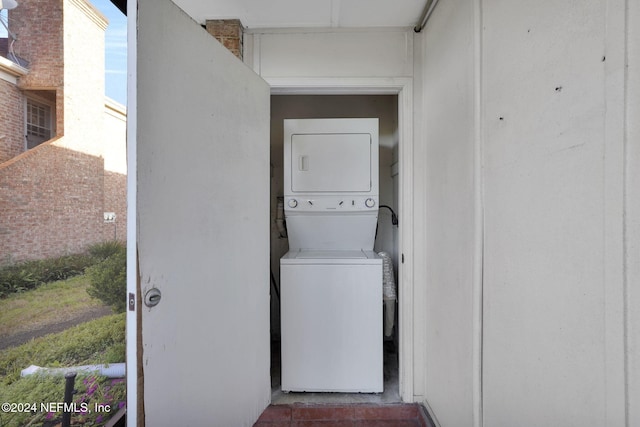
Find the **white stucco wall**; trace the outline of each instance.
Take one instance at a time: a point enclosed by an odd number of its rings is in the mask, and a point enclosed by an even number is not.
[[[326,29],[256,30],[245,33],[245,45],[244,60],[253,67],[255,71],[268,81],[289,77],[299,78],[318,77],[339,77],[343,78],[362,77],[396,77],[412,75],[412,35],[406,28],[389,28],[387,29],[356,29],[350,30]]]
[[[419,325],[424,331],[426,344],[417,341],[416,346],[424,345],[425,359],[423,387],[425,400],[442,426],[471,426],[473,421],[472,403],[473,345],[473,309],[474,201],[474,87],[473,3],[462,0],[440,2],[416,45],[423,62],[422,75],[422,111],[416,111],[416,125],[423,134],[416,134],[416,145],[424,144],[423,158],[417,160],[424,167],[416,169],[416,173],[424,174],[426,205],[425,218],[416,221],[416,232],[424,230],[427,250],[417,262],[424,265],[426,280],[426,289],[421,300],[415,306],[425,311],[425,325]]]
[[[485,0],[473,2],[441,1],[416,47],[422,60],[423,136],[417,136],[425,145],[427,204],[426,227],[427,253],[425,400],[443,426],[470,425],[500,426],[575,425],[625,426],[638,424],[638,307],[639,248],[638,149],[638,58],[638,6],[615,0],[591,0],[583,2],[529,1],[498,2]],[[482,259],[482,317],[473,317],[478,285],[471,273],[474,259]],[[473,185],[474,139],[482,168],[477,174],[482,186]],[[475,345],[478,325],[482,326],[482,351]],[[473,229],[472,211],[481,220],[482,230]]]
[[[103,149],[104,165],[105,170],[118,173],[123,175],[127,173],[126,142],[126,107],[112,100],[107,98],[104,107],[104,145]]]
[[[511,427],[517,420],[522,425],[606,425],[607,395],[606,297],[607,293],[604,216],[607,197],[604,154],[606,131],[605,29],[606,18],[602,11],[604,1],[592,0],[575,4],[546,1],[537,2],[483,3],[483,76],[482,83],[485,241],[484,245],[483,414],[489,425]]]

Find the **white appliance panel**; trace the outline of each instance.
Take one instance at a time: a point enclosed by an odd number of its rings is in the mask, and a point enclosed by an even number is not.
[[[331,196],[356,198],[361,197],[377,199],[379,190],[379,173],[378,169],[379,153],[378,118],[343,118],[341,119],[284,119],[284,197],[320,197]],[[352,209],[350,205],[344,209]]]
[[[337,264],[354,264],[358,265],[367,264],[378,264],[381,257],[373,251],[365,250],[289,250],[282,258],[286,264],[303,264],[316,263],[320,264],[325,263],[332,265]]]
[[[371,165],[372,138],[370,134],[359,134],[340,133],[336,134],[292,134],[291,139],[291,191],[301,193],[330,192],[370,192],[372,184]]]
[[[290,249],[351,250],[372,250],[374,246],[377,221],[377,210],[373,212],[360,214],[314,214],[306,213],[298,215],[290,214],[286,217]]]
[[[341,259],[351,260],[356,259],[358,260],[367,259],[366,254],[361,250],[345,250],[341,251],[331,250],[302,250],[296,252],[295,257],[297,259],[305,260],[316,259],[332,259],[338,257]]]
[[[281,262],[282,329],[281,333],[282,367],[282,391],[335,392],[383,392],[382,289],[382,263],[380,258],[377,263],[359,264],[354,260],[349,264],[333,263],[325,258],[322,263],[290,264],[285,257]]]
[[[292,214],[306,212],[325,212],[329,214],[335,213],[356,212],[362,211],[373,212],[377,212],[378,208],[378,199],[377,195],[354,196],[352,195],[317,195],[319,194],[310,195],[287,196],[284,198],[285,206],[285,213]]]

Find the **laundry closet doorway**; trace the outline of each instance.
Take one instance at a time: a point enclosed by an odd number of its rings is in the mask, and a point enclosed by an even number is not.
[[[271,171],[270,194],[270,233],[271,239],[270,264],[272,276],[271,291],[272,403],[307,402],[352,402],[365,401],[384,402],[411,401],[413,396],[408,346],[412,336],[402,332],[409,322],[405,321],[410,312],[407,308],[406,290],[401,289],[408,278],[403,271],[402,260],[402,220],[408,217],[402,197],[403,185],[401,164],[403,151],[402,141],[411,125],[402,113],[407,100],[405,83],[394,87],[355,88],[351,94],[346,87],[338,91],[334,88],[294,89],[283,87],[272,88],[271,105],[271,133],[270,156]],[[379,118],[379,166],[380,206],[374,251],[387,253],[392,261],[396,287],[397,304],[386,303],[385,314],[390,309],[396,313],[389,312],[384,340],[385,391],[378,395],[351,395],[331,393],[283,394],[280,390],[280,302],[279,298],[280,276],[280,259],[289,249],[286,233],[278,219],[282,219],[282,212],[277,206],[283,195],[283,119],[301,119],[302,118]],[[382,282],[380,287],[380,304],[383,304]]]

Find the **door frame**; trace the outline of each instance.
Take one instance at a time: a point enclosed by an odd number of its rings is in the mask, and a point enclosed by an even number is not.
[[[398,303],[399,313],[399,394],[404,402],[414,402],[414,307],[413,303],[414,285],[414,265],[413,260],[414,234],[411,226],[414,222],[413,183],[414,170],[413,165],[413,79],[408,77],[392,78],[296,78],[289,77],[278,78],[263,77],[271,87],[271,95],[398,95],[398,162],[400,181],[398,198],[399,202],[399,236],[398,253],[400,258],[398,264],[399,299]]]
[[[138,13],[137,0],[127,0],[127,127],[126,131],[127,149],[127,244],[126,295],[127,299],[126,324],[126,364],[127,368],[126,379],[126,406],[127,410],[126,421],[127,426],[144,426],[143,393],[138,394],[138,384],[143,391],[143,380],[137,373],[141,370],[142,342],[141,327],[142,323],[141,314],[142,314],[138,279],[137,238],[137,90],[137,31]],[[142,419],[138,422],[139,410]]]

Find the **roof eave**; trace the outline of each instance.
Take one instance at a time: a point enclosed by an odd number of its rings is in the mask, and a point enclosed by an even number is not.
[[[27,68],[23,67],[8,59],[0,56],[0,71],[3,71],[16,77],[20,77],[28,74],[29,70]]]

